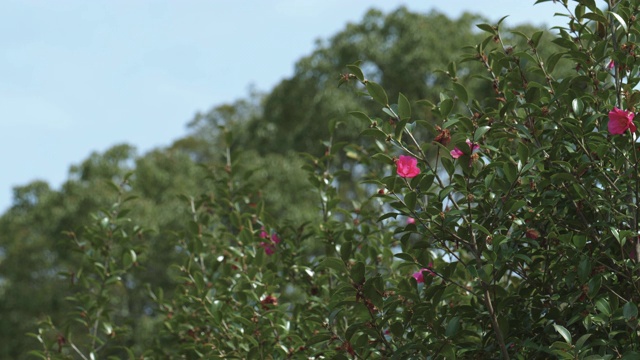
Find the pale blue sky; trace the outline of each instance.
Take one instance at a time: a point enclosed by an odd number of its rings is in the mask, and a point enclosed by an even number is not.
[[[471,1],[467,0],[433,1],[378,0],[374,1],[312,0],[90,0],[0,0],[0,157],[2,168],[0,179],[0,213],[9,207],[13,198],[12,188],[40,178],[57,189],[67,177],[69,166],[79,163],[94,151],[103,151],[118,143],[131,143],[142,154],[156,147],[165,146],[185,134],[185,125],[196,112],[245,96],[249,85],[266,92],[281,80],[292,75],[294,62],[313,51],[315,39],[329,37],[343,29],[347,22],[358,22],[369,8],[374,7],[388,12],[404,4],[411,10],[425,12],[435,9],[455,18],[465,11],[482,14],[493,21],[509,14],[508,23],[564,24],[564,18],[553,17],[553,12],[562,12],[562,6],[550,2],[533,6],[534,0]]]

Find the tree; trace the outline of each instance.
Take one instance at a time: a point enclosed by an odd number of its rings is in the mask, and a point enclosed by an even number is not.
[[[565,49],[556,56],[544,33],[520,27],[522,34],[505,35],[502,28],[482,24],[483,35],[472,29],[478,18],[467,14],[453,22],[440,14],[412,14],[402,7],[388,16],[374,10],[297,63],[295,75],[267,94],[256,94],[197,116],[191,124],[192,134],[168,147],[138,157],[126,144],[95,155],[71,170],[69,181],[57,192],[38,182],[18,190],[15,205],[0,221],[5,259],[1,265],[0,311],[19,311],[22,320],[2,324],[3,335],[34,328],[35,319],[45,320],[34,336],[44,346],[34,353],[48,359],[59,356],[170,357],[189,356],[364,357],[403,355],[506,357],[517,350],[536,357],[551,344],[558,355],[569,348],[552,343],[580,330],[565,318],[585,310],[562,303],[549,292],[523,299],[541,285],[567,297],[577,295],[575,284],[560,278],[565,269],[576,269],[581,284],[591,268],[584,264],[589,254],[555,263],[543,259],[551,241],[562,242],[564,252],[583,251],[584,224],[571,217],[572,198],[581,194],[568,180],[570,172],[563,163],[575,164],[588,153],[577,147],[569,131],[557,135],[557,121],[583,136],[596,127],[580,129],[572,120],[599,121],[596,114],[609,104],[607,75],[595,66],[608,56],[630,66],[630,59],[603,51],[589,55],[590,27],[580,28],[584,48],[572,48],[568,32],[553,42]],[[420,176],[399,178],[393,165],[401,150],[419,160]],[[582,336],[580,354],[611,352],[597,341],[616,334],[595,326],[593,342]],[[598,310],[621,311],[631,327],[634,306],[619,307],[598,291],[592,294]],[[551,72],[561,57],[593,71],[600,86],[589,75]],[[596,9],[584,5],[576,11],[584,23],[607,19]],[[547,264],[554,275],[539,279],[521,269]],[[451,64],[464,44],[481,43],[460,62]],[[15,358],[23,355],[24,344],[13,341],[5,356]],[[546,300],[565,307],[541,320]],[[559,169],[564,171],[559,187],[543,179]],[[458,160],[450,159],[446,129],[451,132]],[[564,199],[557,214],[548,201],[556,195]],[[541,221],[527,210],[538,210],[556,220]],[[631,268],[599,252],[599,261]],[[528,327],[508,332],[524,317]],[[602,132],[593,135],[595,145],[602,146]],[[622,171],[625,156],[610,171]],[[553,233],[545,245],[533,241]],[[618,286],[602,275],[599,279],[607,286]],[[29,297],[44,299],[38,303],[22,302]],[[596,207],[583,208],[590,219]],[[571,224],[571,234],[556,229]],[[523,308],[512,311],[512,303],[523,303]],[[39,262],[47,263],[45,271],[38,271]],[[295,152],[310,153],[302,161]],[[462,43],[439,41],[444,36]],[[367,179],[366,187],[353,179]],[[607,184],[605,177],[591,183]]]

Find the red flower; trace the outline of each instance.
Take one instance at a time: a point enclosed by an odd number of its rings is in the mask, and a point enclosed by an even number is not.
[[[396,162],[397,169],[397,173],[400,177],[407,178],[412,178],[416,176],[420,173],[420,169],[417,166],[417,159],[411,156],[407,156],[401,155]]]
[[[450,153],[453,158],[456,159],[464,155],[464,152],[457,147],[455,147]],[[472,143],[468,138],[466,141],[471,151],[471,153],[473,153],[479,150],[480,146],[477,144]]]
[[[274,254],[276,250],[276,245],[282,242],[278,235],[274,232],[270,235],[265,229],[266,228],[262,227],[259,233],[259,238],[265,240],[269,239],[271,241],[260,241],[259,246],[263,248],[267,256],[269,256]]]
[[[535,240],[539,238],[540,236],[540,232],[534,229],[527,229],[525,233],[525,236],[530,239]]]
[[[628,128],[631,132],[635,132],[637,130],[636,126],[633,121],[635,114],[632,112],[619,109],[615,106],[614,109],[609,112],[609,118],[608,129],[611,134],[621,134],[625,133]]]
[[[275,252],[275,247],[273,243],[262,242],[261,241],[260,246],[264,248],[265,254],[269,256],[273,255]]]
[[[416,279],[417,283],[424,283],[424,277],[423,273],[425,272],[429,274],[431,276],[436,276],[436,274],[431,270],[429,269],[433,267],[433,263],[429,263],[429,268],[423,268],[421,269],[417,272],[412,275],[415,279]]]
[[[261,299],[261,306],[264,310],[268,310],[269,309],[269,305],[277,306],[278,304],[278,299],[271,295],[267,295],[262,301]]]

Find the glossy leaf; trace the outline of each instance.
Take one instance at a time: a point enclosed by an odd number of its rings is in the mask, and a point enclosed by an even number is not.
[[[381,105],[386,107],[387,105],[388,107],[388,98],[386,93],[384,89],[378,84],[374,82],[368,81],[366,84],[366,88],[369,94],[373,99],[373,100],[377,102]]]
[[[562,326],[557,324],[553,324],[554,329],[561,335],[567,344],[572,344],[572,338],[570,333],[566,328]]]
[[[398,100],[398,114],[401,120],[409,120],[411,117],[411,105],[407,98],[401,93],[399,93]]]

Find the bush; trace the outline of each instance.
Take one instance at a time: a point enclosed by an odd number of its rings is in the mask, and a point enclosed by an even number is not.
[[[250,163],[229,149],[226,164],[209,170],[214,190],[197,198],[183,198],[192,218],[175,244],[183,262],[171,265],[178,290],[166,298],[162,289],[149,289],[162,320],[151,324],[157,335],[139,351],[116,340],[127,328],[121,302],[127,291],[126,272],[137,270],[139,249],[133,239],[145,232],[131,225],[118,205],[96,219],[95,231],[85,231],[86,240],[76,240],[86,259],[84,271],[76,273],[78,311],[69,316],[79,324],[58,328],[48,321],[35,336],[41,341],[44,350],[32,352],[42,358],[68,357],[161,358],[447,358],[502,358],[635,359],[640,357],[638,335],[640,222],[637,130],[632,118],[639,98],[636,43],[640,28],[636,20],[640,6],[637,1],[620,1],[608,11],[599,10],[592,1],[580,1],[571,9],[564,1],[570,22],[552,42],[565,49],[544,59],[539,54],[541,32],[514,35],[525,39],[529,48],[515,48],[504,42],[499,23],[477,25],[488,36],[460,61],[478,61],[487,71],[475,80],[489,83],[494,91],[482,99],[470,99],[453,62],[446,71],[452,85],[435,104],[393,93],[394,105],[381,85],[367,80],[356,62],[341,79],[364,92],[382,107],[378,114],[351,113],[364,124],[369,146],[326,142],[326,152],[320,157],[307,156],[306,169],[319,201],[318,221],[302,224],[283,223],[270,217],[252,180]],[[365,197],[338,191],[351,177],[360,177]],[[576,71],[560,79],[553,71],[559,62],[569,63]],[[425,122],[414,116],[418,108],[436,115],[440,123]],[[335,163],[343,151],[355,164]],[[329,124],[332,135],[341,130],[339,122]]]

